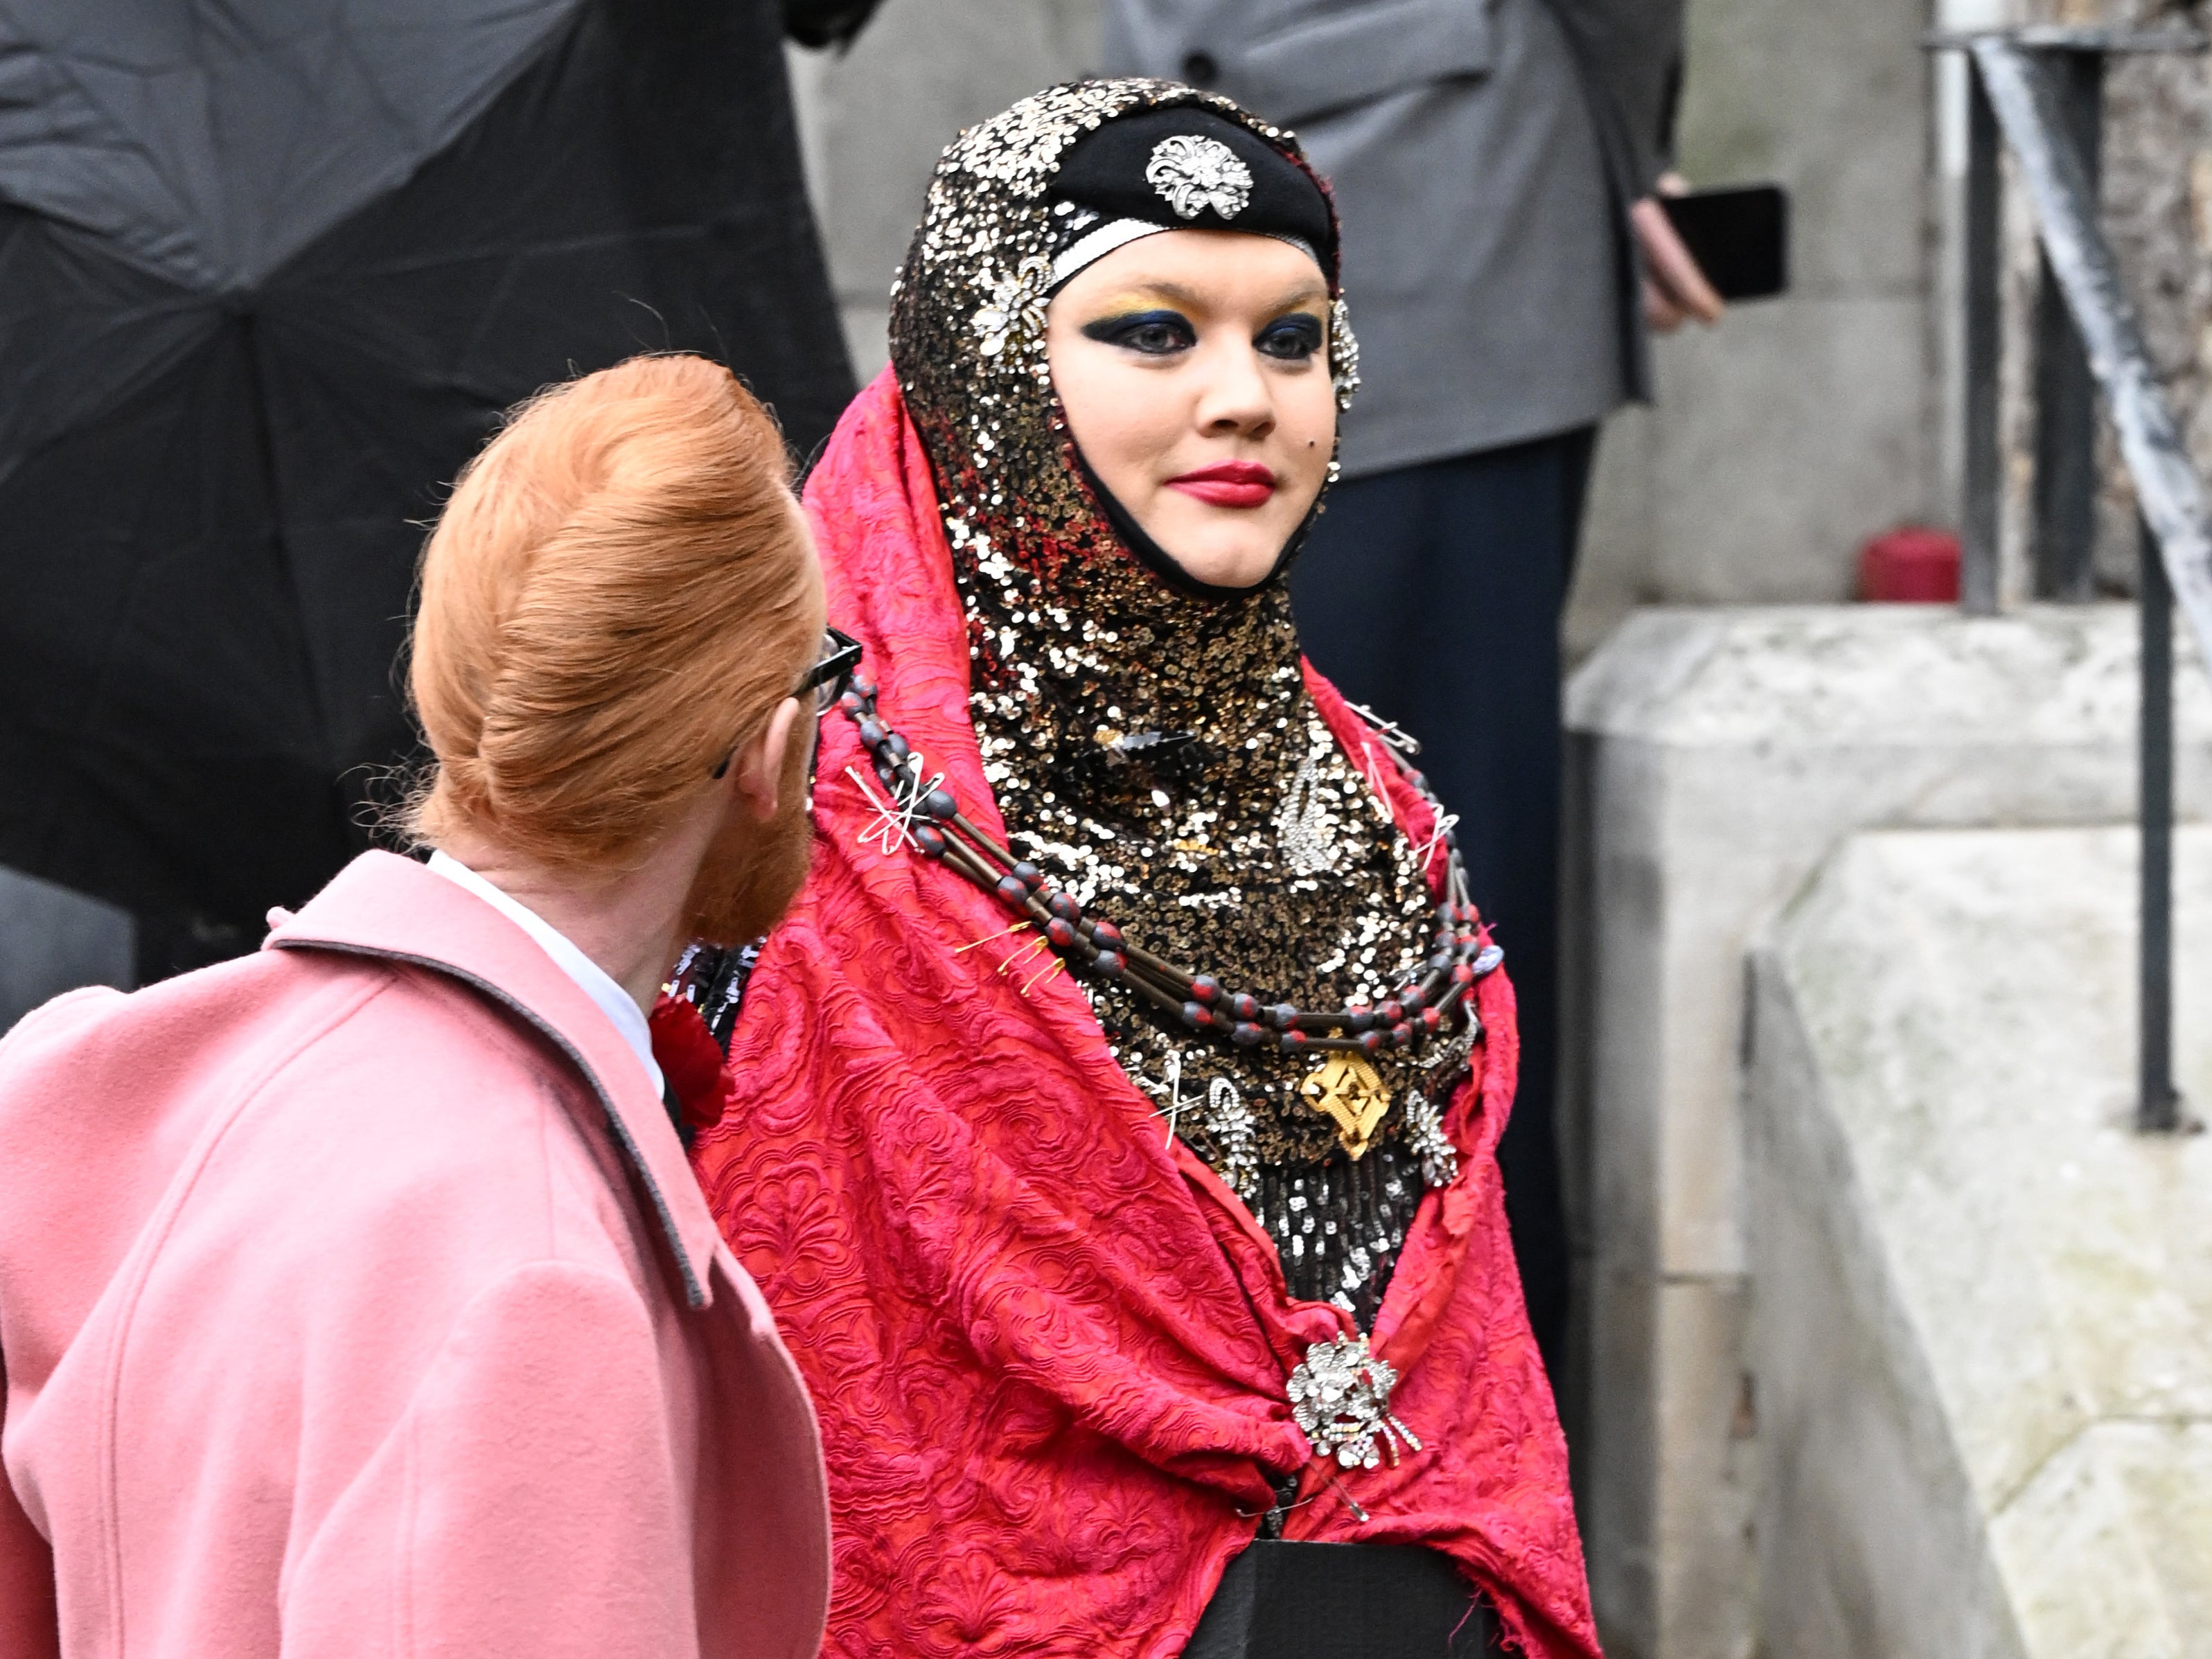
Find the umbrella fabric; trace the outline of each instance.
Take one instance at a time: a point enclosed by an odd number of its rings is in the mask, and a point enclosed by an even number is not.
[[[396,667],[417,549],[443,490],[507,405],[541,386],[646,349],[692,349],[728,363],[774,407],[803,453],[825,435],[853,387],[799,169],[775,4],[750,0],[0,0],[0,861],[133,908],[222,929],[307,896],[365,842],[362,805],[410,743]]]

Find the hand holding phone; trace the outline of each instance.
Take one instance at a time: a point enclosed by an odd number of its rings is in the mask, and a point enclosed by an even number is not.
[[[1723,301],[1708,281],[1655,198],[1646,198],[1631,206],[1630,221],[1640,259],[1640,301],[1646,324],[1655,333],[1670,333],[1693,319],[1709,326],[1718,321],[1725,307]]]

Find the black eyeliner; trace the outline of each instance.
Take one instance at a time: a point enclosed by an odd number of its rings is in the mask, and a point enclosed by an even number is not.
[[[1174,326],[1188,331],[1191,326],[1187,317],[1174,310],[1148,310],[1115,313],[1084,325],[1080,331],[1087,338],[1110,343],[1117,336],[1136,327],[1152,325]]]

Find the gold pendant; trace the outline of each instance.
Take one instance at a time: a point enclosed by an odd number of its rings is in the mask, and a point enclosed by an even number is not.
[[[1376,1069],[1364,1054],[1334,1050],[1305,1079],[1299,1090],[1307,1103],[1336,1123],[1339,1139],[1351,1160],[1358,1161],[1371,1146],[1374,1135],[1390,1107],[1391,1097]]]

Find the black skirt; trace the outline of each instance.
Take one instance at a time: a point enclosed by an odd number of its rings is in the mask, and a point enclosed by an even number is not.
[[[1469,1659],[1498,1648],[1495,1614],[1443,1555],[1423,1547],[1259,1540],[1232,1561],[1184,1652],[1184,1659]]]

